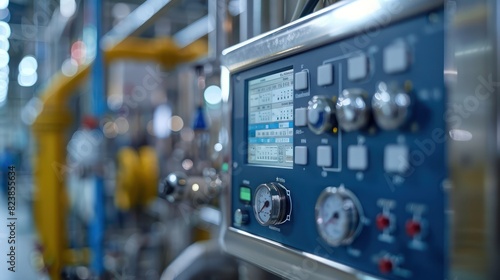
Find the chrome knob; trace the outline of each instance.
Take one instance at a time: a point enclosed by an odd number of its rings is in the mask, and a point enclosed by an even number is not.
[[[187,177],[184,173],[180,172],[173,172],[168,175],[159,185],[159,196],[167,200],[168,202],[173,203],[180,202],[184,197],[186,187],[187,183]]]
[[[333,101],[329,98],[325,96],[314,96],[309,102],[307,110],[307,123],[310,130],[316,134],[320,135],[319,134],[330,131],[336,123],[335,118],[335,107]]]
[[[338,121],[341,128],[346,131],[351,131],[363,128],[365,126],[366,126],[369,120],[369,108],[367,104],[366,99],[367,94],[364,90],[357,88],[347,89],[343,90],[337,101],[336,106],[336,116]]]
[[[407,93],[399,89],[389,89],[387,85],[383,82],[380,82],[377,87],[377,91],[374,95],[372,101],[372,108],[376,124],[381,128],[385,130],[391,130],[396,129],[406,123],[409,118],[411,111],[412,100]]]

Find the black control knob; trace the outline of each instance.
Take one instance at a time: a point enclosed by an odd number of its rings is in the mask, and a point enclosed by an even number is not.
[[[243,225],[248,224],[250,219],[249,214],[249,213],[247,210],[237,209],[234,214],[234,222],[239,225]]]

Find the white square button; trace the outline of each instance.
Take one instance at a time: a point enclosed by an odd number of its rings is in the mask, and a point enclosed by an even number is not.
[[[308,72],[306,71],[303,71],[295,73],[295,90],[304,90],[308,88]]]
[[[384,154],[384,168],[386,172],[402,173],[408,170],[409,166],[409,150],[407,146],[401,145],[389,145],[385,147]]]
[[[352,145],[348,147],[347,162],[348,168],[352,170],[366,170],[368,166],[368,155],[367,148],[366,146],[358,145]]]
[[[384,49],[383,60],[383,67],[385,72],[389,74],[401,72],[405,71],[408,68],[409,64],[408,54],[406,45],[403,43],[396,43],[389,46]]]
[[[302,126],[306,126],[307,124],[307,108],[299,108],[295,109],[295,118],[294,122],[295,126],[299,127]]]
[[[352,81],[354,80],[358,80],[362,79],[366,77],[368,72],[368,62],[367,57],[363,54],[356,56],[348,59],[348,70],[347,68],[348,79]]]
[[[317,67],[317,82],[318,86],[322,86],[329,85],[333,83],[333,68],[332,64],[325,64]]]
[[[295,149],[295,164],[302,165],[307,165],[307,147],[305,146],[296,146]]]
[[[321,167],[328,167],[332,165],[332,151],[331,146],[318,146],[317,149],[317,165]]]

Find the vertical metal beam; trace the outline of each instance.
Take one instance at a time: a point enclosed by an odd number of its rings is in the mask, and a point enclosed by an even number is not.
[[[208,14],[210,22],[214,28],[212,30],[209,34],[209,57],[213,59],[217,62],[223,49],[227,46],[226,31],[225,33],[224,26],[226,21],[227,15],[227,0],[216,0],[212,1],[209,1]]]
[[[285,9],[285,5],[284,0],[274,0],[272,1],[268,1],[269,13],[269,30],[273,30],[284,25],[285,23],[284,17]]]
[[[252,0],[240,0],[241,2],[241,6],[243,10],[241,14],[240,15],[240,42],[242,42],[248,39],[252,36],[253,32],[252,30],[253,26],[251,23],[251,19],[253,18],[252,14],[253,14]]]
[[[241,0],[241,4],[243,9],[242,13],[240,15],[240,42],[242,42],[263,33],[268,30],[262,26],[269,24],[269,19],[263,16],[263,4],[264,4],[262,0]],[[269,2],[270,6],[276,5],[276,2],[274,0]],[[280,16],[271,13],[269,17],[273,17]],[[280,10],[283,10],[282,6]]]
[[[251,37],[257,36],[263,32],[262,25],[264,19],[262,16],[262,0],[253,0],[252,3],[253,9],[252,16],[253,34],[251,34]]]

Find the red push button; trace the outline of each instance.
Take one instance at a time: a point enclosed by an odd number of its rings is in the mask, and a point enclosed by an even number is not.
[[[412,238],[421,233],[422,230],[420,222],[413,220],[408,220],[406,224],[406,232],[408,236],[412,237]]]
[[[379,230],[383,230],[387,229],[390,225],[390,220],[387,216],[382,214],[378,214],[376,218],[376,225]]]
[[[393,264],[392,261],[386,258],[382,258],[381,260],[380,258],[378,265],[380,272],[386,274],[391,272],[393,268]]]

